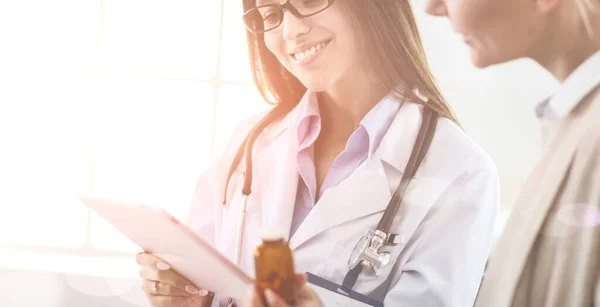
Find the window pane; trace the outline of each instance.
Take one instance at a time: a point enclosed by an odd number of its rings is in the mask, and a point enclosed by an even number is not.
[[[206,84],[202,83],[167,81],[148,81],[121,79],[106,81],[106,91],[97,147],[96,174],[94,184],[94,193],[108,197],[165,208],[179,218],[184,218],[191,199],[196,179],[209,162],[214,110],[213,90]],[[102,221],[94,217],[92,233],[94,246],[105,249],[131,250],[131,245]]]
[[[32,90],[16,102],[8,104],[0,104],[0,146],[3,147],[0,162],[0,191],[0,243],[26,244],[73,247],[81,246],[84,242],[87,211],[78,199],[79,194],[88,190],[91,149],[90,141],[92,117],[89,112],[95,91],[91,83],[72,78],[66,85],[67,80],[32,80],[30,84]]]
[[[249,64],[245,28],[242,18],[243,9],[242,4],[242,0],[224,0],[225,6],[222,47],[221,56],[222,56],[220,73],[223,80],[241,82],[252,82],[252,78]]]
[[[236,127],[241,121],[251,116],[264,111],[268,110],[272,107],[265,102],[254,86],[225,86],[219,90],[216,118],[215,139],[215,152],[219,153],[223,151]]]
[[[79,194],[89,189],[91,149],[90,137],[94,119],[90,111],[94,106],[98,91],[90,77],[96,58],[100,9],[99,1],[53,0],[0,1],[0,36],[2,40],[2,56],[0,60],[0,79],[3,85],[0,94],[0,201],[0,244],[35,245],[70,247],[80,247],[84,242],[87,211],[78,199]]]
[[[36,0],[23,0],[19,1],[0,1],[0,36],[2,40],[2,55],[0,59],[0,77],[3,83],[2,92],[11,89],[12,85],[6,83],[19,82],[21,78],[30,79],[34,77],[49,77],[53,79],[73,76],[77,74],[89,73],[97,61],[98,39],[100,19],[100,0],[58,0],[54,1]],[[35,90],[34,86],[30,91]]]
[[[215,74],[216,66],[221,1],[173,0],[154,1],[132,0],[105,0],[105,61],[110,71],[129,74],[181,78],[210,78]]]

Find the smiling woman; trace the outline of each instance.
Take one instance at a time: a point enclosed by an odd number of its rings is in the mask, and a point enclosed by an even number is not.
[[[280,229],[294,251],[294,263],[298,272],[309,272],[338,285],[345,291],[352,290],[388,305],[443,306],[467,306],[473,303],[490,245],[498,197],[497,174],[493,163],[459,127],[450,107],[437,87],[426,60],[410,2],[390,0],[296,0],[268,2],[248,0],[237,0],[244,3],[244,16],[253,78],[264,99],[275,105],[269,112],[244,120],[235,131],[224,153],[198,180],[191,209],[187,218],[189,226],[249,275],[254,275],[253,248],[261,228]],[[151,254],[143,253],[137,259],[145,272],[166,271],[159,274],[142,274],[145,294],[154,306],[175,306],[168,301],[179,301],[198,306],[225,304],[228,298],[219,293],[210,296],[211,284],[194,285],[194,291],[187,291],[188,280]],[[352,252],[356,242],[369,242],[368,250],[387,261],[352,262],[357,266],[348,267],[348,259],[365,256]],[[405,184],[412,179],[411,168],[418,174],[403,198]],[[401,220],[393,225],[396,205],[401,207]],[[444,254],[469,255],[468,259],[461,257],[439,258]],[[427,154],[422,165],[413,161]],[[200,299],[196,294],[199,289],[206,290]],[[368,230],[367,240],[360,237]]]

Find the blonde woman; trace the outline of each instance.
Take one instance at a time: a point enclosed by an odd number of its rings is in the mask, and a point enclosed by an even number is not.
[[[600,0],[428,0],[426,9],[428,13],[449,18],[455,31],[463,34],[465,42],[471,47],[472,62],[480,68],[526,57],[533,59],[555,76],[563,84],[556,93],[537,107],[536,112],[543,124],[551,127],[546,133],[545,152],[530,177],[507,223],[504,234],[491,258],[476,305],[480,307],[559,307],[600,306],[600,59]]]

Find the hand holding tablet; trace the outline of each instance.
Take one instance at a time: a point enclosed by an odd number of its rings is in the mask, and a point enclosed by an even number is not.
[[[253,283],[253,279],[236,266],[209,243],[180,222],[164,210],[89,196],[82,196],[81,199],[85,205],[98,214],[115,227],[148,254],[139,256],[138,261],[144,263],[146,267],[150,267],[154,261],[157,266],[155,270],[141,272],[145,279],[149,281],[161,278],[171,282],[157,284],[152,282],[145,283],[148,292],[163,291],[185,295],[196,292],[202,294],[200,290],[208,290],[223,296],[241,300],[245,297],[247,290]],[[159,266],[166,268],[167,263],[169,268],[165,270],[160,270]]]

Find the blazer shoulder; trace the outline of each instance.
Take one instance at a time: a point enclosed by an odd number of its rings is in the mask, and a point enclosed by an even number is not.
[[[600,141],[600,115],[600,85],[585,98],[580,103],[565,120],[568,121],[576,122],[576,133],[581,134],[580,143],[597,146]]]

